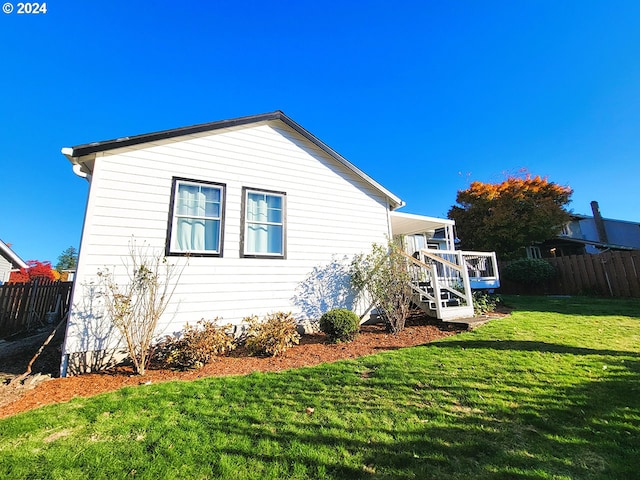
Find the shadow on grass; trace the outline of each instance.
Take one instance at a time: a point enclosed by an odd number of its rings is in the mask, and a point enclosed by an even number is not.
[[[512,308],[516,311],[552,312],[566,314],[588,316],[604,316],[617,315],[637,317],[640,312],[640,298],[624,298],[573,296],[539,296],[505,295],[502,296],[505,306]]]
[[[574,347],[567,345],[550,343],[537,341],[517,340],[465,340],[445,342],[437,342],[424,345],[427,348],[450,349],[484,349],[501,350],[543,352],[578,355],[630,356],[640,358],[640,354],[635,352],[614,350],[585,348],[581,347]]]

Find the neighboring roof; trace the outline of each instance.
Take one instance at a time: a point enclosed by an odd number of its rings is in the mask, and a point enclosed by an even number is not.
[[[625,220],[614,219],[610,218],[602,217],[603,221],[622,223],[627,224],[640,225],[640,222]],[[575,214],[571,213],[571,219],[574,220],[594,220],[594,216],[579,214]]]
[[[28,268],[28,265],[6,244],[0,240],[0,254],[5,258],[12,264],[14,268]]]
[[[69,148],[63,148],[61,152],[75,164],[79,164],[74,159],[114,149],[132,146],[162,140],[238,126],[267,121],[279,120],[307,139],[354,173],[389,199],[392,209],[398,208],[404,205],[403,201],[355,166],[330,147],[287,116],[280,110],[274,112],[207,123],[133,136],[85,144]]]
[[[607,243],[603,243],[598,241],[591,240],[581,239],[565,236],[557,236],[552,239],[541,243],[548,244],[556,244],[561,243],[585,245],[590,245],[601,249],[618,250],[627,250],[629,251],[636,250],[636,248],[627,246]]]
[[[421,233],[456,224],[453,220],[431,217],[394,211],[390,213],[392,232],[395,235],[408,235]]]

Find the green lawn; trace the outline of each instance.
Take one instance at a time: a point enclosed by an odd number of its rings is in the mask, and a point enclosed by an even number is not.
[[[0,479],[188,478],[277,479],[286,478],[509,479],[640,479],[640,301],[577,298],[507,297],[507,303],[516,309],[511,317],[494,321],[478,330],[420,347],[388,352],[355,360],[284,372],[142,386],[25,413],[0,421]],[[312,416],[304,412],[310,406],[316,408]]]

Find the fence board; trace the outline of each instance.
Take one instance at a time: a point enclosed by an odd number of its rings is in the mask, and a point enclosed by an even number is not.
[[[582,294],[592,294],[608,296],[631,297],[640,297],[640,251],[617,251],[591,255],[575,255],[545,259],[556,268],[558,275],[544,286],[526,286],[516,284],[503,277],[501,281],[500,292],[505,293],[534,294],[543,292],[547,293],[571,295]],[[507,262],[501,262],[500,267],[506,266]]]
[[[0,285],[0,338],[4,338],[35,327],[44,322],[46,313],[55,310],[59,297],[60,303],[59,315],[64,315],[68,312],[72,282],[54,282],[38,280],[32,283],[27,283]]]
[[[638,277],[637,260],[637,255],[622,256],[622,260],[625,266],[625,269],[628,273],[630,296],[636,297],[640,297],[640,278]]]

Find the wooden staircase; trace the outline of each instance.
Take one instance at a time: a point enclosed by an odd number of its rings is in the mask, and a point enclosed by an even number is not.
[[[462,256],[459,252],[448,253],[446,258],[431,251],[424,249],[417,252],[413,256],[406,254],[411,281],[412,299],[415,304],[429,315],[445,321],[455,319],[473,317],[473,302],[468,272]]]

